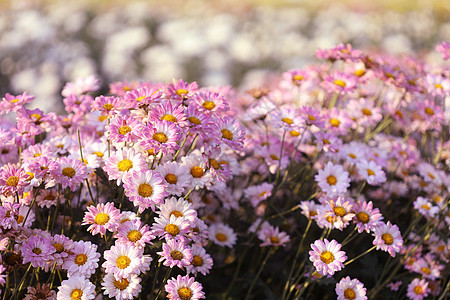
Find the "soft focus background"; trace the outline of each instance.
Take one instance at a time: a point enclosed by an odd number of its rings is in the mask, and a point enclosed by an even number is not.
[[[431,60],[439,56],[434,51],[434,46],[442,40],[450,40],[450,0],[388,0],[366,1],[348,0],[344,1],[246,0],[208,1],[204,0],[128,1],[35,1],[15,0],[11,1],[0,1],[0,95],[27,91],[37,97],[36,105],[44,111],[61,111],[62,107],[60,92],[65,82],[93,74],[101,79],[103,86],[102,92],[106,92],[108,84],[114,81],[135,80],[166,82],[174,78],[182,78],[187,81],[197,81],[201,86],[229,84],[242,89],[255,84],[269,73],[302,67],[313,60],[315,51],[320,47],[331,47],[339,43],[351,43],[354,47],[372,51],[383,51],[394,54],[402,53],[423,56]]]

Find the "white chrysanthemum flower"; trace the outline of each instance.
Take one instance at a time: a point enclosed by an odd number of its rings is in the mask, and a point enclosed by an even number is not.
[[[212,224],[209,228],[209,239],[220,246],[233,247],[233,246],[236,242],[237,237],[235,233],[232,228],[227,225],[219,223],[217,224]]]
[[[340,165],[335,165],[331,162],[328,162],[322,170],[319,170],[318,174],[315,177],[315,181],[317,181],[319,186],[328,196],[332,197],[340,195],[346,192],[350,184],[349,173]]]
[[[57,296],[57,300],[66,300],[70,299],[75,300],[85,300],[94,299],[96,294],[95,293],[95,285],[88,280],[84,277],[77,276],[73,276],[68,279],[61,282],[61,286],[57,288],[59,289]]]
[[[130,300],[137,296],[141,291],[141,284],[140,286],[141,278],[136,274],[131,274],[128,278],[116,279],[112,273],[106,273],[101,284],[104,290],[104,294],[111,298],[115,297],[116,300]]]
[[[98,263],[100,255],[97,251],[97,245],[93,244],[88,241],[79,241],[73,243],[73,248],[70,255],[66,258],[64,258],[64,262],[62,267],[68,271],[69,276],[77,276],[90,277],[95,271],[98,266]]]

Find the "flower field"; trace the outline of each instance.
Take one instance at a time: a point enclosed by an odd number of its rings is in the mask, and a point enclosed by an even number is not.
[[[41,109],[42,98],[29,91],[5,91],[0,97],[0,290],[2,299],[57,300],[118,299],[170,299],[185,300],[208,299],[349,299],[447,299],[450,293],[449,243],[450,129],[450,43],[441,40],[424,55],[403,55],[357,48],[346,42],[311,50],[301,67],[263,73],[259,79],[244,76],[246,85],[208,84],[208,79],[221,80],[234,72],[229,68],[224,74],[206,70],[198,81],[180,77],[171,80],[129,79],[151,73],[127,63],[146,42],[136,46],[114,64],[107,49],[100,74],[78,77],[63,84],[62,89],[47,102],[54,110]],[[0,80],[7,89],[16,90],[21,79],[8,58],[0,58],[0,70],[10,70]],[[253,57],[240,56],[237,50],[235,60],[243,59],[236,70],[252,71],[241,63]],[[62,76],[46,72],[58,82],[70,73],[70,68]],[[62,99],[61,112],[53,100]],[[268,51],[281,61],[287,57]],[[119,78],[121,67],[127,79]],[[203,52],[190,53],[199,59]],[[182,62],[173,69],[181,70]]]

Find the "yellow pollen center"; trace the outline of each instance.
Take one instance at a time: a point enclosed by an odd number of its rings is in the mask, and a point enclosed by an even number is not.
[[[357,156],[355,154],[351,153],[350,153],[347,155],[353,159],[356,159]]]
[[[16,98],[17,99],[10,100],[10,103],[16,103],[20,100]]]
[[[291,136],[292,136],[296,137],[300,135],[300,132],[296,131],[297,130],[293,130],[291,131],[290,132]]]
[[[125,172],[130,170],[133,166],[133,165],[132,161],[128,159],[123,159],[125,160],[120,161],[117,166],[120,171]]]
[[[427,107],[426,106],[425,111],[428,115],[434,115],[435,113],[433,109],[429,107]]]
[[[328,181],[326,182],[330,185],[335,185],[337,182],[337,180],[335,176],[331,175],[329,175],[326,180]]]
[[[62,253],[64,251],[64,247],[63,245],[59,243],[55,243],[54,245],[53,243],[53,247],[56,249],[56,253]]]
[[[125,278],[122,278],[122,279],[118,281],[116,280],[113,281],[114,286],[118,289],[122,291],[126,289],[129,285],[129,281]]]
[[[19,177],[15,176],[10,176],[6,181],[6,185],[11,186],[17,187],[17,186],[19,182]]]
[[[220,162],[216,162],[218,161],[212,158],[209,159],[209,164],[216,170],[218,170],[220,166],[219,163]]]
[[[335,260],[333,259],[335,259],[333,254],[329,251],[323,251],[320,256],[321,261],[326,264],[329,264]]]
[[[183,217],[183,214],[179,211],[175,210],[171,212],[169,218],[173,215],[178,218],[179,217]]]
[[[215,106],[216,106],[214,102],[207,100],[209,101],[205,101],[202,105],[206,110],[211,110],[215,108]]]
[[[72,167],[67,167],[62,170],[62,174],[65,176],[72,178],[75,176],[76,172]]]
[[[430,208],[428,204],[425,204],[420,207],[426,210],[430,210]]]
[[[32,251],[34,254],[39,255],[43,252],[42,251],[40,248],[34,248]]]
[[[335,118],[331,118],[329,121],[330,124],[334,127],[339,127],[341,122],[337,119]]]
[[[305,78],[301,75],[297,74],[298,75],[294,75],[292,79],[294,81],[300,81],[304,79]]]
[[[83,293],[83,291],[79,289],[73,289],[70,295],[71,299],[72,300],[81,300]]]
[[[132,230],[128,232],[127,237],[129,241],[134,242],[139,241],[142,237],[142,233],[140,231],[136,230]]]
[[[178,295],[181,300],[190,300],[192,298],[193,294],[192,290],[190,288],[186,287],[181,287],[183,288],[178,289]]]
[[[190,172],[192,176],[196,178],[200,178],[204,175],[204,171],[201,167],[197,166],[195,166],[191,168]]]
[[[323,143],[326,144],[331,144],[331,142],[327,139],[323,139]]]
[[[221,242],[225,242],[227,240],[227,236],[225,234],[221,233],[217,233],[216,235],[216,239]]]
[[[346,82],[342,80],[338,79],[334,81],[334,84],[341,87],[346,87]]]
[[[432,274],[431,273],[431,270],[430,269],[426,267],[422,267],[421,270],[422,272],[428,275]]]
[[[28,176],[27,181],[32,181],[30,180],[34,179],[34,173],[29,172],[25,172],[27,173],[29,177]]]
[[[16,222],[19,224],[20,224],[24,221],[24,217],[22,215],[18,215],[17,218]]]
[[[344,292],[344,297],[347,299],[352,300],[356,298],[356,294],[353,289],[349,288],[347,288]]]
[[[116,261],[116,264],[118,268],[123,269],[127,268],[130,264],[131,263],[131,259],[127,256],[125,255],[121,255],[123,256],[119,256]]]
[[[364,69],[360,69],[358,70],[357,70],[353,73],[357,76],[360,77],[364,75],[366,73]]]
[[[221,130],[222,134],[222,138],[229,139],[227,140],[232,140],[233,138],[233,134],[230,130],[226,129],[223,129]]]
[[[173,250],[172,252],[171,250],[170,256],[175,260],[182,260],[184,256],[183,256],[182,252],[181,252],[177,250]]]
[[[42,117],[40,114],[32,114],[29,116],[33,118],[37,121],[36,122],[40,123],[39,122]]]
[[[81,253],[77,255],[75,259],[75,263],[80,266],[84,265],[87,261],[88,259],[86,254],[82,253]]]
[[[152,186],[146,183],[143,183],[139,185],[138,190],[138,194],[142,197],[149,197],[153,194],[153,190]]]
[[[107,119],[107,116],[102,116],[98,117],[98,120],[101,122]]]
[[[293,120],[287,117],[283,118],[280,120],[287,124],[291,125],[293,124]]]
[[[427,174],[431,179],[435,179],[435,177],[432,173],[428,172]]]
[[[308,113],[308,119],[312,121],[316,121],[316,119],[313,115],[309,115]]]
[[[97,155],[97,157],[101,158],[105,155],[101,152],[97,151],[92,153],[96,155]]]
[[[179,96],[182,96],[188,94],[188,90],[184,89],[178,89],[174,92]]]
[[[178,226],[174,224],[167,224],[165,227],[165,231],[171,235],[174,236],[178,235],[180,232],[180,230]]]
[[[445,250],[445,246],[444,245],[440,245],[442,246],[437,247],[437,249],[439,252],[443,252]]]
[[[273,244],[275,244],[279,243],[279,238],[276,236],[271,236],[270,238],[270,242]]]
[[[415,287],[414,288],[414,293],[418,295],[422,294],[422,290],[421,286],[417,286]]]
[[[357,220],[360,222],[365,224],[369,222],[370,218],[368,214],[364,212],[360,212],[356,214]]]
[[[335,214],[336,215],[340,217],[342,217],[346,215],[346,210],[342,207],[338,206],[333,209],[333,210]]]
[[[367,172],[368,176],[374,176],[375,174],[373,170],[369,169],[367,169]]]
[[[177,121],[177,120],[174,116],[169,114],[166,114],[162,116],[161,119],[161,120],[165,120],[169,122],[176,123]]]
[[[125,135],[130,132],[132,131],[130,127],[128,126],[121,126],[119,129],[119,134],[124,135]]]
[[[157,132],[159,133],[155,133],[152,138],[156,141],[162,144],[167,142],[168,140],[168,138],[166,134],[162,132]]]
[[[363,115],[367,116],[371,116],[372,114],[371,110],[366,108],[364,108],[360,111],[362,111]]]
[[[201,123],[201,122],[197,117],[193,116],[189,117],[188,120],[192,123],[196,125],[200,125]]]
[[[107,103],[103,105],[103,109],[104,108],[108,111],[109,111],[115,107],[110,103]]]
[[[270,154],[270,158],[273,160],[279,160],[279,157],[278,156],[274,154]]]
[[[110,219],[109,215],[106,213],[100,212],[102,213],[98,213],[95,217],[94,222],[99,225],[105,225]]]
[[[170,173],[166,175],[165,178],[166,181],[171,184],[176,184],[178,180],[177,176],[173,174]]]
[[[441,84],[437,83],[434,84],[436,88],[441,89],[443,89],[443,86]]]
[[[198,256],[199,255],[194,255],[191,263],[194,267],[202,266],[203,265],[203,261],[202,257]]]
[[[382,240],[384,241],[386,245],[390,245],[393,244],[393,239],[392,235],[388,233],[384,233],[382,236]]]

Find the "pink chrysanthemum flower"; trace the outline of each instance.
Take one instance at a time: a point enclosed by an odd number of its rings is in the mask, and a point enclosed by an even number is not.
[[[394,258],[398,252],[399,253],[403,246],[403,240],[399,229],[396,225],[392,225],[388,220],[387,224],[382,222],[375,228],[373,234],[376,236],[372,244],[377,246],[377,250],[380,249],[387,252]]]
[[[262,241],[261,246],[280,246],[285,247],[288,242],[290,242],[290,237],[284,232],[279,230],[279,229],[280,228],[269,225],[268,226],[264,226],[258,233],[258,238]]]
[[[126,142],[129,143],[134,143],[138,141],[139,137],[137,133],[141,125],[142,124],[130,116],[126,116],[122,117],[118,116],[113,118],[110,125],[106,127],[109,130],[111,142],[116,143]]]
[[[450,59],[450,43],[445,41],[443,41],[435,47],[436,51],[441,53],[443,55],[443,59],[446,60]]]
[[[111,116],[115,114],[120,110],[121,110],[121,99],[117,97],[109,96],[99,96],[94,99],[94,100],[92,104],[92,109],[93,111],[97,110],[101,112],[103,114],[101,115]]]
[[[417,167],[417,169],[419,173],[423,178],[425,182],[431,183],[438,186],[442,184],[442,179],[440,174],[436,168],[432,165],[424,162],[425,163],[420,163]]]
[[[191,207],[193,205],[183,198],[181,197],[179,198],[173,197],[165,199],[164,204],[160,205],[158,213],[159,215],[168,219],[173,215],[178,218],[179,217],[183,217],[191,223],[192,226],[197,218],[197,211]]]
[[[313,219],[317,214],[317,210],[318,204],[313,201],[301,201],[299,205],[299,208],[302,210],[302,214],[308,218],[309,219]]]
[[[366,289],[362,283],[357,279],[352,279],[348,276],[341,279],[336,285],[335,290],[339,300],[366,300],[368,299],[366,295]]]
[[[327,162],[327,163],[323,169],[319,171],[315,177],[315,181],[318,182],[319,187],[330,197],[337,196],[345,193],[350,185],[349,173],[340,165],[335,165],[331,162]]]
[[[17,111],[22,108],[25,104],[30,102],[34,100],[35,96],[29,95],[25,92],[21,95],[19,95],[15,96],[8,93],[5,94],[5,97],[3,97],[0,103],[0,114],[3,114],[7,113],[11,111]]]
[[[2,167],[0,171],[0,185],[2,194],[7,197],[13,195],[17,193],[23,193],[24,189],[30,183],[26,180],[30,177],[23,168],[18,165],[8,164]]]
[[[213,265],[213,261],[210,255],[206,253],[206,250],[202,247],[196,244],[192,244],[192,258],[190,263],[191,264],[186,267],[186,271],[188,274],[191,273],[196,277],[197,273],[202,273],[203,275],[207,275],[212,267]]]
[[[104,257],[106,261],[101,266],[106,269],[105,272],[108,273],[113,273],[116,280],[121,280],[119,279],[126,278],[132,274],[138,274],[141,272],[140,269],[141,262],[143,258],[143,250],[134,247],[130,247],[125,244],[116,243],[111,249],[104,252]]]
[[[49,208],[52,206],[56,206],[58,198],[57,188],[52,188],[54,189],[49,189],[41,190],[37,196],[36,197],[36,202],[39,207],[44,207]]]
[[[192,249],[186,245],[183,241],[177,241],[173,239],[166,242],[167,243],[163,243],[162,248],[163,251],[156,253],[162,257],[159,260],[159,262],[163,262],[163,265],[172,268],[176,266],[180,268],[187,267],[192,259],[193,255],[192,254]]]
[[[333,110],[327,112],[324,117],[325,127],[332,132],[344,135],[347,133],[348,129],[352,126],[353,122],[348,116],[346,112],[342,110],[335,108],[331,109]]]
[[[353,221],[356,224],[358,232],[361,233],[365,231],[368,233],[376,228],[383,219],[383,217],[380,212],[378,208],[373,208],[373,204],[372,201],[367,202],[363,201],[357,201],[353,207],[353,211],[355,214]]]
[[[287,83],[296,87],[299,87],[310,79],[311,75],[311,73],[306,70],[293,69],[283,73],[282,76],[283,77],[283,81]]]
[[[134,89],[125,93],[124,98],[124,106],[127,108],[136,108],[148,105],[155,103],[158,103],[161,99],[162,94],[160,90],[152,87],[143,87]]]
[[[412,300],[421,300],[426,297],[427,297],[430,290],[428,286],[428,282],[424,279],[415,278],[408,286],[407,291],[407,297]]]
[[[98,262],[101,254],[97,252],[97,245],[94,244],[88,241],[79,241],[73,243],[73,247],[68,257],[64,259],[64,264],[63,262],[62,268],[68,271],[69,276],[81,276],[89,278],[96,270],[98,266]]]
[[[198,90],[198,85],[196,82],[188,83],[184,81],[181,79],[177,81],[174,78],[172,84],[167,85],[165,92],[166,97],[170,99],[175,100],[183,101],[192,97],[193,97]]]
[[[386,176],[380,165],[379,165],[374,161],[370,161],[363,159],[358,162],[357,165],[359,173],[367,182],[370,185],[378,185],[386,181]]]
[[[381,108],[375,107],[375,103],[367,99],[361,98],[358,100],[352,100],[348,102],[346,108],[350,115],[352,119],[358,120],[358,123],[364,126],[373,126],[382,119]]]
[[[194,224],[190,227],[188,235],[188,239],[192,240],[195,244],[202,245],[208,244],[207,243],[209,231],[208,233],[208,227],[203,220],[202,220],[198,218],[194,221]]]
[[[196,300],[205,298],[205,294],[202,290],[202,286],[200,283],[196,282],[194,278],[187,275],[185,276],[178,275],[176,279],[174,278],[170,279],[165,286],[165,289],[168,294],[168,298],[172,300]]]
[[[175,215],[171,215],[170,218],[161,217],[155,218],[155,222],[152,227],[154,234],[162,239],[163,237],[167,240],[173,239],[180,240],[184,240],[186,239],[185,235],[189,234],[190,226],[190,222],[183,217],[176,217]]]
[[[212,134],[216,129],[215,120],[208,114],[198,108],[193,104],[189,104],[186,111],[186,116],[189,129],[189,132],[193,134],[199,134],[204,137],[208,137],[208,135]]]
[[[177,143],[181,136],[180,131],[176,124],[166,121],[161,121],[157,120],[148,124],[147,126],[143,127],[139,134],[142,140],[141,139],[140,145],[146,149],[153,149],[154,153],[162,152],[165,155],[169,153],[173,153],[180,147]]]
[[[194,151],[188,156],[183,156],[181,160],[183,165],[189,170],[190,179],[190,187],[193,189],[198,189],[211,186],[213,179],[207,166],[202,156],[199,151]]]
[[[218,129],[220,132],[219,136],[220,136],[221,141],[232,149],[239,151],[243,148],[243,145],[245,136],[245,132],[243,128],[240,123],[232,118],[228,117],[224,117],[222,118],[218,118],[217,123]]]
[[[68,279],[61,282],[61,286],[58,287],[57,300],[66,300],[70,299],[79,300],[87,300],[94,299],[96,295],[95,289],[95,285],[83,276],[73,276]]]
[[[209,114],[214,113],[224,112],[229,110],[229,106],[227,101],[223,97],[223,96],[216,92],[213,92],[208,90],[204,90],[195,95],[192,101],[197,107],[200,110],[205,112]]]
[[[209,239],[219,246],[232,248],[236,242],[237,238],[236,234],[231,227],[225,224],[219,223],[215,223],[217,224],[212,224],[209,228]]]
[[[144,172],[131,172],[123,179],[124,183],[125,194],[129,197],[130,200],[134,205],[139,207],[139,212],[142,213],[146,209],[150,207],[153,210],[155,210],[155,206],[163,203],[163,199],[167,194],[163,180],[157,171],[149,170]]]
[[[436,216],[440,209],[438,206],[433,205],[432,201],[429,199],[419,196],[414,202],[413,204],[415,209],[419,211],[419,213],[428,218],[433,218]]]
[[[161,104],[157,105],[154,109],[150,110],[148,115],[150,122],[159,121],[165,121],[173,123],[182,128],[188,125],[185,112],[183,106],[179,104],[174,104],[169,100],[164,100]]]
[[[124,278],[117,280],[112,273],[106,273],[101,284],[104,291],[104,295],[106,295],[110,298],[114,298],[117,300],[131,300],[138,296],[142,288],[140,284],[141,279],[138,275],[134,274],[131,275],[126,278]]]
[[[304,119],[294,107],[289,105],[285,105],[276,110],[273,111],[269,114],[268,123],[273,126],[273,127],[291,131],[294,130],[298,131],[304,124]]]
[[[353,92],[356,88],[356,80],[355,76],[352,76],[346,73],[335,71],[333,71],[329,74],[324,74],[324,80],[322,84],[326,91],[330,93],[342,93],[344,94]]]
[[[64,87],[61,93],[64,97],[67,97],[71,95],[75,95],[79,96],[90,92],[94,92],[98,90],[100,87],[100,80],[93,75],[83,78],[79,78],[74,82],[67,82]]]
[[[262,184],[254,186],[250,186],[245,189],[244,192],[245,197],[250,200],[253,206],[256,207],[258,206],[260,202],[268,198],[272,195],[272,190],[274,186],[272,183],[263,182]]]
[[[80,161],[75,159],[71,159],[66,157],[63,157],[57,160],[58,166],[54,169],[50,171],[52,175],[58,183],[61,183],[63,188],[70,187],[71,190],[74,191],[79,188],[80,183],[84,180],[88,178],[87,169],[85,165]]]
[[[115,82],[109,84],[110,93],[117,96],[124,96],[126,92],[132,91],[136,89],[140,88],[147,85],[140,82],[135,81],[129,82],[126,80],[123,81]]]
[[[329,221],[332,225],[331,228],[336,228],[340,230],[346,227],[355,215],[352,211],[353,206],[352,201],[354,200],[339,196],[336,200],[330,199],[324,203],[327,205],[323,209],[327,212],[322,216],[327,219],[327,222],[330,217]]]
[[[141,220],[135,219],[137,220],[128,221],[122,224],[118,229],[118,231],[115,237],[117,238],[117,243],[125,244],[129,246],[133,246],[137,248],[144,248],[148,244],[152,244],[152,240],[155,238],[149,228],[148,224],[142,224]]]
[[[52,245],[55,249],[55,251],[52,256],[53,256],[53,260],[59,265],[63,265],[64,259],[68,259],[69,253],[71,254],[74,247],[74,242],[66,236],[57,234],[53,236]]]
[[[82,225],[90,225],[87,231],[91,232],[92,235],[100,234],[102,236],[106,233],[106,229],[111,232],[117,231],[116,230],[119,225],[120,214],[120,210],[114,207],[114,203],[110,202],[105,204],[101,203],[96,206],[92,205],[87,208],[88,212],[86,212],[83,221]]]
[[[171,195],[181,196],[184,190],[189,184],[189,171],[186,167],[182,165],[177,162],[173,161],[174,162],[167,162],[163,164],[158,165],[157,170],[160,174],[163,179],[164,179],[166,187],[166,192]]]
[[[17,230],[18,228],[18,224],[17,220],[18,220],[20,204],[16,202],[4,202],[0,208],[0,227],[5,230],[12,229]]]
[[[428,92],[434,97],[445,97],[450,95],[450,79],[443,76],[439,74],[427,74],[425,80],[425,86]],[[428,101],[428,105],[429,105],[435,101]],[[425,112],[428,114],[428,111]]]
[[[331,152],[338,152],[342,144],[342,140],[333,132],[330,132],[318,131],[314,133],[316,148],[318,151]]]
[[[309,258],[315,267],[318,273],[323,276],[328,275],[326,274],[333,275],[336,271],[340,271],[344,266],[343,262],[347,259],[344,251],[340,251],[341,246],[336,240],[332,240],[331,242],[326,239],[323,240],[325,241],[317,240],[312,244],[310,245],[313,251],[309,251]]]
[[[340,43],[334,47],[327,49],[318,49],[314,55],[319,59],[327,60],[331,62],[338,60],[357,61],[362,58],[362,54],[360,50],[352,49],[352,45],[348,43],[346,44]]]
[[[50,259],[52,254],[55,252],[55,248],[51,245],[50,240],[44,237],[31,235],[22,245],[22,249],[23,263],[25,264],[31,261],[31,265],[36,268],[40,267],[44,268],[47,264]]]
[[[105,159],[105,165],[104,170],[108,175],[110,180],[117,180],[117,185],[120,185],[124,178],[134,171],[139,172],[148,170],[148,166],[141,154],[142,153],[136,152],[134,148],[125,148],[116,152],[110,157]]]
[[[300,115],[302,115],[306,125],[314,125],[320,128],[324,127],[324,119],[322,115],[321,117],[320,111],[310,106],[303,106],[298,109]]]

